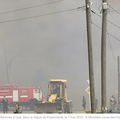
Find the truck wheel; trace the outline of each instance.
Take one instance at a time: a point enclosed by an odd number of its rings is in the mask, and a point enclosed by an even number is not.
[[[70,108],[70,113],[73,113],[73,106],[71,101]]]
[[[33,112],[34,108],[34,105],[39,102],[38,101],[37,99],[31,99],[29,102],[30,111],[31,109]]]
[[[63,114],[64,112],[64,103],[61,103],[61,110]]]
[[[67,103],[67,113],[72,113],[73,112],[72,107],[72,103]]]
[[[64,105],[64,113],[67,113],[67,106],[65,102]]]
[[[32,110],[33,112],[34,108],[34,104],[31,104],[30,106],[30,110]]]
[[[0,104],[0,110],[3,111],[3,106],[4,105]]]
[[[70,105],[67,105],[67,113],[70,113]]]

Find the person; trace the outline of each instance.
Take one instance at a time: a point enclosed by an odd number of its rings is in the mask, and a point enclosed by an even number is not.
[[[96,98],[96,109],[98,109],[98,100]]]
[[[83,97],[82,101],[82,105],[84,109],[85,111],[86,109],[86,100],[84,96]]]
[[[3,109],[3,113],[7,113],[8,111],[8,101],[4,95],[4,97],[2,101]]]
[[[20,104],[15,104],[15,111],[13,111],[14,114],[18,113],[22,113],[22,111],[19,105]]]
[[[60,92],[59,87],[60,86],[56,85],[54,90],[53,93],[58,95],[56,96],[59,97],[60,97]]]
[[[112,97],[110,99],[110,105],[113,106],[117,103],[116,102],[114,95],[112,95]]]

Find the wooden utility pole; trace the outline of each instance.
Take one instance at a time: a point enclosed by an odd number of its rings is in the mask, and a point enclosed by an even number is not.
[[[10,74],[10,84],[14,83],[13,82],[13,78],[12,73],[13,75],[12,70],[12,61],[9,61]]]
[[[120,104],[120,67],[119,56],[118,57],[118,104]]]
[[[106,84],[106,46],[107,32],[107,8],[108,10],[107,4],[107,0],[102,0],[102,29],[101,44],[101,98],[102,96],[101,100],[102,104],[101,105],[101,109],[102,113],[106,113],[107,111],[107,106],[106,108],[107,104],[107,99]]]
[[[92,36],[91,21],[91,9],[90,8],[91,4],[90,0],[86,0],[86,16],[87,30],[87,34],[88,48],[88,58],[89,68],[89,72],[90,86],[90,91],[91,105],[91,113],[95,113],[96,111],[95,95],[94,78],[94,74],[93,61],[92,44]]]
[[[6,67],[7,76],[7,80],[8,84],[10,83],[9,80],[8,67],[7,59],[6,54],[6,50],[4,50],[5,57]]]

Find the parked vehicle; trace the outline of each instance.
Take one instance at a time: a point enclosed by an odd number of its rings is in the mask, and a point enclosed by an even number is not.
[[[15,85],[8,85],[4,86],[0,86],[0,109],[2,109],[2,104],[1,102],[4,96],[8,99],[10,109],[12,106],[13,108],[16,103],[17,103],[21,106],[30,107],[31,110],[34,110],[34,104],[41,102],[40,103],[43,101],[43,95],[41,90],[40,87],[18,87]]]

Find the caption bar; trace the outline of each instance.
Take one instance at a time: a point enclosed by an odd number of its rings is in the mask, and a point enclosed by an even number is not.
[[[87,120],[91,120],[95,119],[93,120],[99,120],[97,119],[102,120],[106,119],[109,120],[107,119],[111,120],[116,119],[120,119],[120,115],[118,114],[97,114],[99,115],[95,114],[36,114],[38,115],[32,114],[13,114],[15,115],[11,114],[4,114],[0,115],[0,120],[39,120],[37,119],[46,120],[56,119],[61,120],[65,119],[68,120],[81,120],[79,119]]]

